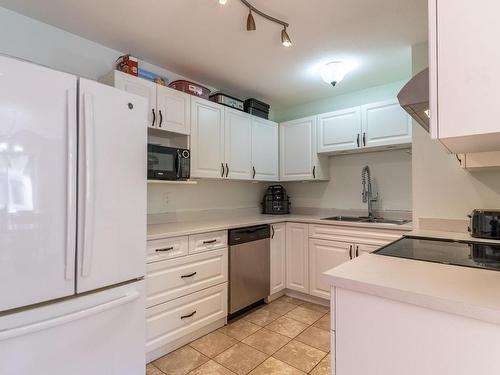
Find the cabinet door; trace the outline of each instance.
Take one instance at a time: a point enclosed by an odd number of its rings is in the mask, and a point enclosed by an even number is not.
[[[251,144],[252,124],[250,115],[244,112],[229,108],[225,108],[225,164],[226,170],[225,177],[232,179],[248,180],[252,178]]]
[[[147,125],[152,128],[156,128],[158,123],[158,114],[156,110],[157,106],[157,85],[153,82],[130,75],[119,71],[114,71],[114,86],[117,88],[131,93],[146,98],[148,101],[148,119]]]
[[[286,285],[286,236],[285,223],[280,223],[271,225],[270,262],[271,273],[270,278],[270,293],[271,295],[285,289]]]
[[[361,145],[361,112],[360,107],[356,107],[318,115],[318,153],[324,153],[358,149]]]
[[[309,259],[308,254],[308,224],[292,223],[286,223],[286,285],[288,289],[290,289],[305,293],[309,293],[309,267],[308,263]]]
[[[157,128],[163,130],[189,135],[190,133],[190,95],[161,85],[157,85]]]
[[[225,171],[223,166],[224,158],[224,109],[222,106],[204,99],[192,97],[191,102],[191,177],[222,178]]]
[[[391,100],[387,101],[375,103],[362,106],[362,147],[372,147],[392,145],[409,144],[412,142],[412,132],[411,119],[405,111],[401,107],[397,100]]]
[[[324,272],[333,268],[345,262],[349,261],[353,251],[353,245],[348,243],[310,239],[309,242],[309,264],[310,286],[310,294],[321,298],[330,299],[330,291],[331,285],[327,277],[323,275]]]
[[[316,116],[306,118],[287,122],[280,124],[280,179],[285,181],[302,180],[308,180],[313,179],[313,154],[314,148],[313,146],[314,132],[316,124]]]
[[[364,254],[367,253],[371,253],[376,250],[380,248],[380,246],[371,245],[361,244],[355,244],[355,256],[359,256]]]
[[[254,180],[267,181],[275,181],[279,180],[279,157],[278,124],[274,122],[252,116],[252,177]]]
[[[484,0],[479,3],[465,0],[450,1],[446,0],[431,0],[429,4],[430,20],[435,21],[430,23],[429,43],[430,47],[431,117],[432,137],[441,139],[450,150],[455,153],[493,151],[500,150],[500,132],[498,124],[498,110],[500,79],[500,50],[492,38],[497,38],[500,33],[500,25],[498,21],[498,15],[500,11],[500,2],[493,0]]]

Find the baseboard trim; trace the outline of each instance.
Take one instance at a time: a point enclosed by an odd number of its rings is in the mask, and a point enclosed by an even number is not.
[[[285,289],[284,292],[285,295],[288,296],[309,302],[319,304],[325,306],[330,306],[330,301],[327,299],[322,298],[314,296],[300,292],[289,289]]]

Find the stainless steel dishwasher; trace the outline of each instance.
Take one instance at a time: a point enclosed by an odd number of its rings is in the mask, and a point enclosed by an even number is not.
[[[229,314],[233,314],[269,296],[270,290],[270,229],[269,225],[260,225],[255,226],[229,230]]]

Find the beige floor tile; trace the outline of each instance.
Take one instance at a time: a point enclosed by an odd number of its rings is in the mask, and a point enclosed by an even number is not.
[[[281,316],[292,310],[297,307],[296,305],[286,302],[282,301],[279,299],[274,301],[262,308],[263,309],[272,312]]]
[[[238,343],[216,357],[215,360],[222,365],[239,375],[243,375],[247,374],[268,358],[267,355],[243,343]]]
[[[254,333],[260,329],[261,327],[248,321],[243,319],[238,320],[233,322],[219,329],[219,333],[220,332],[235,339],[240,341]]]
[[[251,372],[250,375],[301,375],[305,374],[305,373],[281,361],[271,357],[264,362]]]
[[[153,362],[153,364],[166,374],[171,375],[184,375],[203,364],[210,359],[188,346],[185,346],[177,350],[164,356]]]
[[[312,310],[320,312],[325,313],[329,312],[330,310],[329,306],[319,305],[321,304],[316,304],[308,302],[306,302],[302,305],[301,306],[303,307]]]
[[[296,337],[296,340],[321,350],[325,352],[330,352],[330,343],[331,335],[330,331],[328,331],[315,327],[311,326],[304,331]]]
[[[164,373],[158,369],[158,368],[151,364],[148,364],[146,367],[146,375],[164,375]]]
[[[301,305],[305,303],[305,301],[293,297],[287,296],[283,296],[278,299],[280,301],[281,301],[296,305]]]
[[[245,316],[244,319],[251,322],[252,323],[263,327],[280,317],[278,316],[281,316],[270,311],[265,310],[261,308]]]
[[[290,338],[294,338],[308,327],[308,325],[292,319],[282,316],[265,327],[267,329],[288,337]]]
[[[311,371],[327,354],[327,353],[295,340],[293,340],[273,355],[273,357],[305,372]]]
[[[325,314],[320,312],[306,308],[302,306],[297,307],[289,312],[284,316],[298,321],[308,325],[311,325],[321,318]]]
[[[243,340],[243,344],[244,343],[269,355],[271,355],[274,353],[290,341],[290,338],[271,331],[264,328]]]
[[[331,375],[331,357],[329,353],[310,373],[312,375]]]
[[[325,315],[312,325],[318,328],[330,331],[331,327],[331,317],[330,313],[328,313]]]
[[[237,343],[237,340],[222,333],[217,331],[215,331],[192,342],[189,345],[198,351],[207,356],[211,358],[216,356],[226,350],[232,346]]]
[[[194,370],[189,373],[189,375],[235,375],[235,373],[231,371],[219,364],[214,361],[210,360],[211,361],[207,362],[201,366]]]

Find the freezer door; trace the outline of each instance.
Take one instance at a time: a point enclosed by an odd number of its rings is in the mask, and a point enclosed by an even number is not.
[[[35,374],[66,375],[136,375],[145,373],[145,335],[144,282],[140,281],[119,287],[68,299],[67,301],[56,303],[10,315],[0,317],[0,374],[31,375]]]
[[[147,99],[95,82],[79,78],[79,192],[77,266],[77,292],[79,293],[142,277],[145,273],[146,233],[147,133]]]
[[[0,312],[73,294],[75,290],[76,177],[76,129],[77,80],[74,76],[0,55]]]

